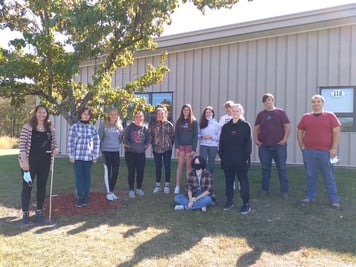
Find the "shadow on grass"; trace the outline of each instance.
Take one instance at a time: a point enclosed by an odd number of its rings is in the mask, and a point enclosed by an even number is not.
[[[259,196],[259,166],[253,166],[250,172],[251,204],[252,210],[249,215],[243,216],[239,214],[240,198],[236,191],[234,201],[235,207],[229,211],[223,211],[221,206],[208,209],[207,214],[199,211],[174,211],[173,194],[168,195],[162,194],[152,195],[151,190],[154,184],[153,175],[153,162],[148,160],[146,169],[147,173],[143,186],[147,194],[142,198],[127,199],[127,191],[123,191],[119,194],[122,204],[117,210],[113,210],[105,215],[95,216],[86,215],[60,218],[55,220],[52,225],[22,227],[19,217],[9,216],[0,218],[1,234],[5,236],[14,236],[30,230],[37,234],[43,234],[47,232],[69,226],[73,226],[71,230],[66,230],[66,234],[73,235],[104,225],[117,226],[122,224],[131,228],[122,234],[124,239],[130,239],[152,227],[165,230],[163,232],[137,246],[132,257],[124,262],[119,262],[117,266],[135,266],[147,259],[170,258],[189,251],[196,246],[206,238],[220,237],[245,239],[250,251],[230,256],[236,259],[236,266],[247,266],[255,264],[264,252],[282,255],[305,248],[325,249],[341,253],[355,253],[356,235],[354,224],[356,220],[355,178],[355,170],[345,170],[337,169],[338,187],[343,207],[340,211],[329,208],[323,185],[319,184],[318,201],[311,206],[301,207],[295,203],[304,195],[304,170],[300,167],[289,167],[291,193],[289,201],[282,201],[279,197],[277,180],[274,174],[271,184],[271,194],[267,197],[263,198]],[[56,189],[59,193],[71,191],[72,183],[68,183],[68,176],[72,174],[72,169],[68,170],[68,162],[59,160],[56,171]],[[220,205],[224,204],[224,182],[221,170],[217,170],[214,185]],[[3,185],[11,174],[11,168],[0,170],[0,181]],[[18,200],[12,194],[8,194],[9,198],[2,205],[9,208],[13,208]],[[103,189],[102,179],[94,178],[91,191]],[[8,179],[6,185],[1,191],[7,191],[6,187],[19,192],[19,182],[8,183]],[[102,165],[98,164],[93,168],[93,177],[101,177]],[[118,187],[127,189],[126,178],[120,178]],[[122,160],[120,177],[125,177],[125,166]]]

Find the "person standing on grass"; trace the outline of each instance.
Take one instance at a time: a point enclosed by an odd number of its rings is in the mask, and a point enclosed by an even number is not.
[[[175,210],[190,210],[201,209],[204,213],[208,207],[212,202],[212,191],[213,193],[212,185],[213,181],[211,173],[206,169],[206,162],[204,158],[200,156],[195,156],[192,160],[191,164],[193,169],[189,173],[187,177],[185,189],[187,193],[175,195],[174,199],[176,204]]]
[[[144,125],[144,113],[141,111],[137,111],[133,113],[134,117],[134,121],[130,125],[125,128],[123,138],[123,142],[125,149],[125,158],[127,166],[128,172],[129,198],[135,198],[136,195],[141,197],[144,196],[144,192],[142,189],[142,185],[144,177],[145,159],[145,151],[149,146],[151,142],[151,136],[149,131]],[[136,192],[134,188],[135,180],[135,174],[136,176]]]
[[[200,147],[199,151],[200,155],[208,162],[208,169],[211,174],[214,175],[215,165],[215,161],[218,150],[219,141],[220,133],[220,127],[218,123],[215,119],[215,114],[213,109],[211,106],[207,106],[203,111],[200,120],[198,136],[200,143]]]
[[[249,190],[248,172],[250,164],[250,156],[252,147],[251,136],[251,129],[250,124],[241,118],[244,112],[242,105],[238,104],[234,104],[232,107],[232,120],[223,126],[220,137],[219,148],[219,155],[221,159],[221,163],[225,176],[225,185],[227,201],[224,206],[224,210],[230,210],[233,206],[233,198],[234,194],[233,185],[236,174],[240,184],[240,195],[243,202],[240,213],[244,215],[249,213],[251,209],[250,207],[249,200],[250,195]]]
[[[336,186],[334,174],[334,167],[330,160],[336,157],[337,150],[340,138],[340,122],[337,118],[334,113],[326,111],[323,108],[325,101],[324,97],[320,95],[314,95],[311,100],[312,111],[303,115],[297,126],[297,140],[303,156],[304,165],[306,172],[306,194],[304,198],[301,202],[303,205],[312,203],[316,199],[318,171],[320,171],[322,175],[330,203],[332,208],[340,208],[339,197]]]
[[[89,195],[91,180],[91,168],[93,163],[96,163],[99,157],[100,141],[97,129],[94,125],[90,124],[90,120],[92,116],[92,108],[88,107],[81,108],[78,113],[80,120],[72,125],[69,129],[68,134],[68,147],[67,151],[70,163],[73,164],[75,179],[76,200],[75,204],[78,208],[89,205]]]
[[[46,194],[46,186],[51,163],[51,158],[55,157],[58,153],[58,149],[55,136],[55,129],[53,128],[49,119],[49,113],[47,107],[43,105],[37,105],[29,122],[25,123],[21,131],[19,141],[19,160],[21,171],[21,176],[23,177],[21,198],[23,217],[22,221],[24,225],[30,223],[29,209],[32,187],[32,183],[37,177],[36,186],[37,191],[36,196],[37,200],[35,220],[36,223],[44,223],[43,206]]]
[[[255,143],[258,147],[258,153],[262,168],[261,196],[265,196],[268,195],[270,187],[272,160],[273,159],[277,166],[280,187],[281,199],[288,200],[289,184],[287,174],[287,168],[286,164],[287,156],[287,142],[290,132],[290,122],[288,117],[284,110],[283,110],[274,106],[275,100],[274,95],[267,93],[263,95],[262,99],[265,109],[257,114],[253,134]]]
[[[100,125],[99,130],[99,134],[102,154],[103,158],[104,172],[104,181],[106,189],[107,194],[106,195],[107,200],[112,201],[118,199],[114,192],[115,186],[116,185],[119,173],[120,161],[120,145],[121,143],[123,130],[120,121],[120,117],[117,109],[111,109],[108,113],[106,117],[105,122]]]
[[[158,107],[155,112],[156,114],[156,119],[150,127],[151,139],[153,153],[155,165],[156,184],[153,193],[157,193],[161,191],[161,181],[162,161],[163,161],[165,172],[165,180],[164,193],[169,194],[170,192],[171,165],[172,149],[174,141],[174,128],[172,123],[168,119],[168,110],[164,107]]]
[[[176,173],[176,184],[174,192],[175,194],[179,194],[180,190],[180,183],[183,169],[184,161],[186,164],[186,174],[188,174],[192,168],[191,163],[191,159],[195,154],[197,146],[198,140],[198,124],[193,113],[192,108],[190,104],[184,104],[181,109],[180,116],[176,122],[175,129],[175,144],[176,154],[178,162]]]

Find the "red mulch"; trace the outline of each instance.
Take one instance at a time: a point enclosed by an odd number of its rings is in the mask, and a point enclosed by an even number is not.
[[[61,195],[56,195],[52,196],[52,208],[51,213],[52,219],[56,219],[63,216],[69,217],[77,215],[82,216],[95,216],[108,213],[108,212],[118,208],[122,204],[122,200],[120,197],[116,200],[112,201],[108,201],[106,198],[106,193],[90,192],[89,195],[89,205],[85,207],[81,207],[79,208],[75,206],[75,197],[74,193],[65,194]],[[49,207],[49,197],[46,197],[44,205],[44,211],[48,217]]]

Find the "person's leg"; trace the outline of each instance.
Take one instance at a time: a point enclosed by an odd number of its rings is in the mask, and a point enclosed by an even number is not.
[[[243,204],[249,204],[249,200],[250,196],[249,187],[248,174],[247,176],[248,171],[248,167],[247,164],[242,164],[238,166],[237,165],[236,170],[238,179],[240,183],[240,195],[243,202]]]
[[[330,162],[330,158],[329,151],[318,151],[320,161],[321,173],[323,177],[324,184],[327,192],[328,197],[331,203],[339,203],[339,197],[335,181],[334,172],[334,168],[332,164]]]
[[[145,159],[145,152],[141,153],[137,153],[136,156],[136,163],[137,177],[136,181],[137,185],[137,189],[142,189],[142,185],[144,177]]]
[[[178,156],[177,158],[177,162],[176,179],[176,186],[180,186],[181,178],[183,170],[184,161],[185,155],[185,151],[180,151]]]
[[[267,193],[269,192],[270,186],[271,174],[272,158],[271,151],[270,153],[269,147],[263,146],[259,146],[258,151],[259,157],[261,164],[262,172],[262,176],[261,189]]]
[[[165,172],[165,182],[168,183],[170,182],[171,174],[171,166],[172,150],[168,150],[163,153],[163,157]]]
[[[91,173],[92,161],[83,161],[83,170],[84,188],[84,193],[83,204],[86,205],[89,203],[89,194],[91,182]]]
[[[174,196],[174,200],[177,205],[183,205],[184,207],[188,207],[187,206],[189,202],[189,200],[187,196],[185,195],[187,194],[178,194]]]
[[[119,151],[115,152],[111,152],[111,160],[112,172],[110,182],[109,184],[110,192],[113,192],[115,188],[117,181],[119,173],[120,161],[120,155]]]
[[[233,204],[233,198],[234,194],[233,185],[235,178],[235,172],[233,168],[231,167],[224,167],[225,181],[225,186],[227,202],[229,204]]]
[[[202,209],[200,208],[206,207],[210,205],[211,205],[212,201],[212,199],[210,195],[206,196],[205,196],[201,198],[194,202],[191,209],[193,210],[198,209]]]
[[[21,193],[22,211],[24,212],[28,212],[29,210],[30,200],[31,196],[32,186],[29,186],[27,182],[25,182],[22,178],[22,189]],[[31,173],[32,182],[34,183],[35,176]],[[21,169],[21,177],[23,177],[23,172]]]
[[[155,168],[156,184],[156,185],[160,183],[161,179],[162,162],[163,153],[159,153],[153,152],[154,158]]]
[[[317,187],[318,167],[319,163],[316,154],[316,150],[308,149],[304,149],[302,152],[304,165],[306,172],[306,187],[307,185],[306,194],[306,198],[311,201],[315,200],[317,191]]]
[[[273,148],[274,149],[273,154],[273,158],[276,164],[279,180],[281,193],[288,193],[289,191],[289,183],[287,175],[287,168],[286,164],[287,156],[287,145],[278,145]]]
[[[199,155],[205,159],[207,163],[208,161],[208,146],[202,145],[200,145],[199,148]]]
[[[83,161],[79,160],[75,160],[73,166],[75,174],[75,187],[77,200],[82,201],[84,197],[84,190],[83,171]]]
[[[209,172],[213,175],[214,174],[215,166],[215,161],[217,153],[217,147],[211,146],[209,146],[207,152],[208,150],[208,159],[207,163]]]
[[[128,171],[128,181],[129,189],[130,191],[134,191],[134,187],[135,173],[135,162],[134,153],[130,152],[125,152],[125,158]]]
[[[37,184],[36,182],[37,190],[36,195],[37,201],[37,205],[36,209],[38,210],[42,210],[46,194],[46,186],[48,178],[49,170],[50,170],[51,158],[49,157],[47,158],[42,160],[36,163],[37,175]]]
[[[186,178],[188,174],[192,169],[192,159],[191,152],[190,150],[189,153],[187,151],[186,155],[185,160],[186,172],[186,176],[185,176]]]
[[[110,152],[103,151],[102,154],[103,158],[104,176],[104,182],[107,193],[111,192],[110,189],[109,174],[110,176],[109,165],[109,154]]]

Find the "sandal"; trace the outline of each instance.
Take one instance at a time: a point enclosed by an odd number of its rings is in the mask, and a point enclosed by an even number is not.
[[[332,203],[331,202],[331,207],[337,209],[341,208],[340,207],[340,204],[336,202]]]

